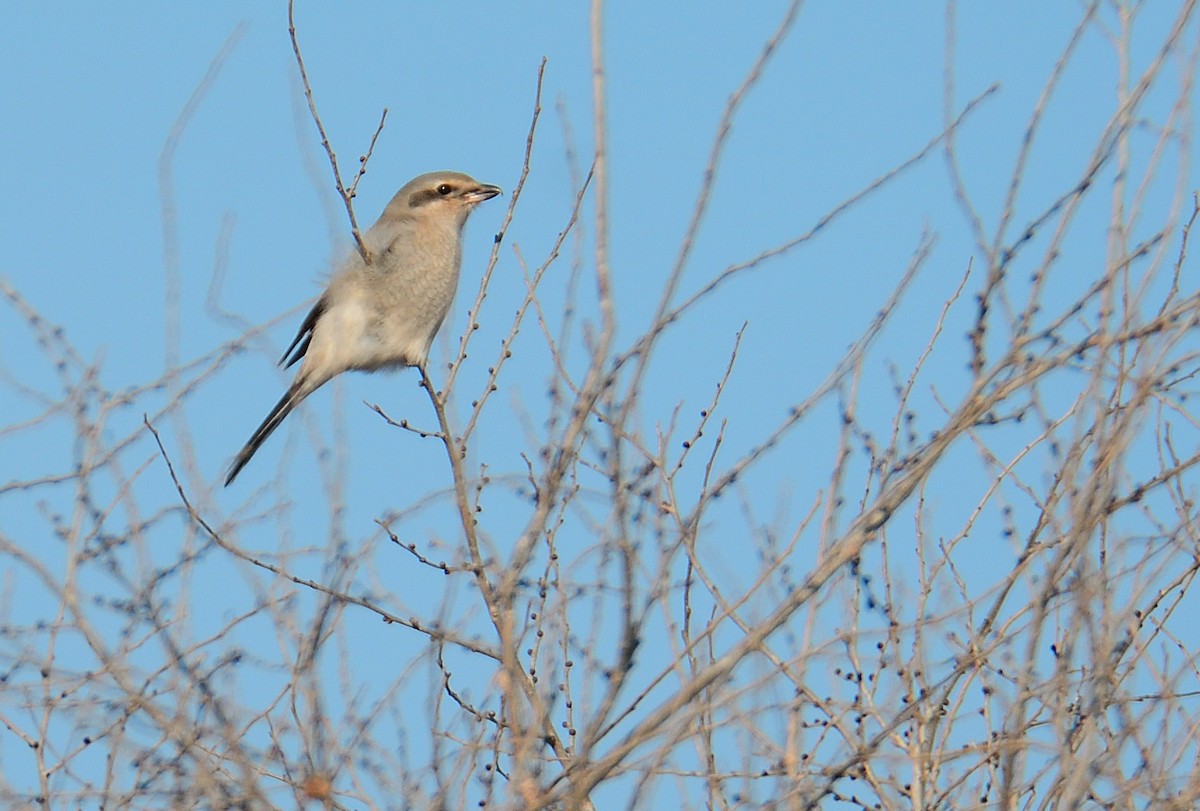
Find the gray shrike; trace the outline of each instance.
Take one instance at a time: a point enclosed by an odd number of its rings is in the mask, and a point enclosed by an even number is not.
[[[366,263],[356,250],[331,279],[328,287],[307,316],[279,363],[289,367],[303,358],[299,371],[285,394],[239,452],[231,466],[224,484],[228,486],[267,438],[302,400],[336,375],[348,370],[374,371],[386,368],[413,366],[424,368],[432,342],[455,297],[461,263],[461,233],[468,217],[477,204],[501,193],[501,189],[457,172],[433,172],[414,178],[397,192],[374,225],[361,238],[372,260]]]

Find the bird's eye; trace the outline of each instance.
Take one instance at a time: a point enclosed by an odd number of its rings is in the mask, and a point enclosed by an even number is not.
[[[442,196],[447,196],[453,191],[452,187],[448,184],[441,184],[436,189],[437,193]]]

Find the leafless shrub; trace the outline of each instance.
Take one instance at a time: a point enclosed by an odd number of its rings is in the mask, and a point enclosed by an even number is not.
[[[1148,64],[1118,87],[1106,127],[1069,145],[1083,171],[1039,204],[1022,195],[1045,115],[1082,35],[1103,31],[1119,59],[1129,56],[1138,6],[1117,8],[1115,29],[1089,4],[1033,111],[1002,202],[982,205],[963,168],[964,123],[993,93],[958,99],[949,42],[944,128],[902,162],[787,240],[721,269],[695,267],[693,246],[716,226],[706,217],[732,122],[796,20],[795,2],[728,103],[674,265],[650,273],[660,296],[643,327],[620,332],[608,242],[609,214],[624,205],[610,189],[602,3],[593,3],[593,154],[585,161],[557,240],[538,257],[498,239],[449,367],[424,379],[432,416],[425,428],[372,408],[396,427],[441,443],[434,497],[401,502],[370,526],[348,522],[336,472],[327,474],[327,527],[311,526],[280,480],[231,510],[215,499],[216,474],[198,467],[185,407],[260,330],[188,363],[168,346],[169,371],[139,387],[113,392],[67,331],[0,279],[8,311],[21,321],[56,383],[32,386],[5,375],[6,396],[32,406],[0,428],[5,454],[40,442],[39,464],[0,483],[1,525],[0,717],[10,743],[0,770],[0,799],[13,806],[264,808],[318,802],[327,807],[518,808],[661,807],[668,797],[686,807],[1041,808],[1193,808],[1200,800],[1195,612],[1197,418],[1191,411],[1199,296],[1190,279],[1189,238],[1200,207],[1186,182],[1196,57],[1194,3],[1185,2]],[[944,157],[975,255],[934,258],[935,233],[916,234],[872,320],[840,358],[811,341],[807,353],[830,370],[823,382],[775,407],[775,423],[747,425],[729,399],[756,391],[741,369],[743,333],[731,334],[706,401],[663,408],[655,358],[704,327],[699,311],[738,283],[760,285],[777,259],[801,255],[814,237],[914,165]],[[892,355],[883,337],[906,317],[906,293],[932,262],[957,262],[938,320],[905,325],[925,336],[924,349],[906,362]],[[497,264],[518,267],[528,291],[496,350],[474,340]],[[548,382],[545,404],[504,402],[496,387],[515,376]],[[501,234],[515,221],[541,123],[541,72],[524,165]],[[480,435],[519,424],[524,450],[505,454]],[[796,481],[779,483],[767,459],[794,457]],[[336,181],[353,223],[354,187]],[[1081,212],[1105,201],[1111,215],[1102,221]],[[767,488],[783,486],[802,503],[784,503]],[[1147,96],[1171,92],[1173,105],[1150,107]]]

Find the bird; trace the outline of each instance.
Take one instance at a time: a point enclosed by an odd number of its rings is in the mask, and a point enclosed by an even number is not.
[[[363,251],[353,251],[331,278],[327,288],[312,308],[279,362],[285,369],[302,362],[287,391],[241,449],[229,467],[224,486],[229,486],[263,443],[297,405],[332,378],[348,370],[373,371],[414,366],[424,370],[432,343],[454,300],[461,268],[461,240],[466,220],[478,204],[502,193],[498,186],[482,183],[461,172],[441,171],[419,175],[400,188],[374,224],[362,236]]]

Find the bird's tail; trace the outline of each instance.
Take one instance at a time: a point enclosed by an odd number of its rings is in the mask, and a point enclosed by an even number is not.
[[[239,452],[230,467],[224,485],[228,487],[263,443],[282,422],[292,410],[316,388],[302,375],[296,378],[287,391]]]

